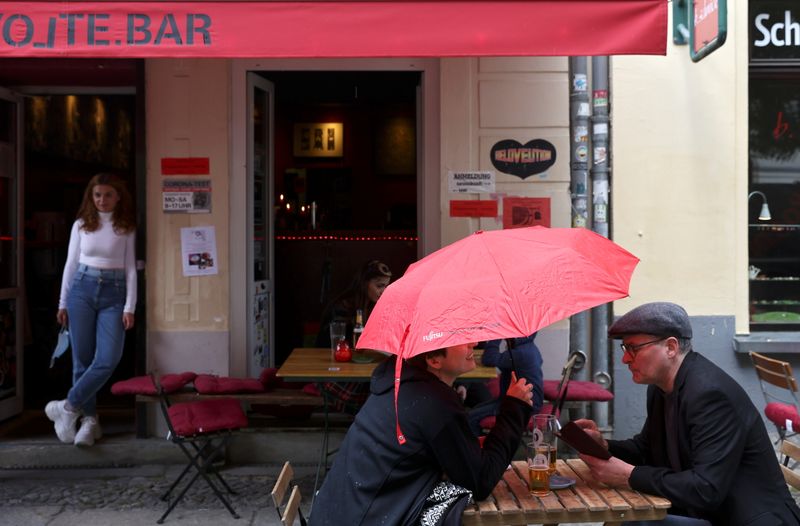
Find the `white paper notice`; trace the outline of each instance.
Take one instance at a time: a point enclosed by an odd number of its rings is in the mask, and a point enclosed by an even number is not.
[[[183,272],[183,276],[195,276],[214,275],[218,274],[217,251],[215,236],[215,227],[211,226],[181,228],[181,252]]]
[[[491,171],[464,172],[448,171],[449,193],[495,193],[495,173]]]

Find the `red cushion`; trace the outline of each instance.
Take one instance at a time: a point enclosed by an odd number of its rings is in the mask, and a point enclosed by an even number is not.
[[[312,383],[307,383],[309,384],[305,384],[302,388],[302,391],[307,394],[315,396],[322,396],[322,394],[320,390],[316,384]]]
[[[224,394],[241,393],[262,392],[266,389],[259,379],[251,378],[241,378],[223,377],[214,375],[200,374],[194,380],[194,386],[197,391],[202,394]]]
[[[223,430],[230,430],[247,427],[248,421],[238,401],[234,399],[216,399],[174,404],[168,408],[169,417],[177,436],[189,436]]]
[[[129,394],[153,395],[158,394],[151,376],[139,376],[125,380],[116,382],[112,385],[111,390],[112,394],[117,395],[131,395]],[[163,375],[160,379],[161,386],[165,393],[172,393],[178,391],[186,385],[194,380],[197,375],[192,372],[183,372],[185,373]]]
[[[614,398],[614,394],[594,382],[588,381],[573,380],[569,382],[565,401],[608,401]],[[559,380],[544,380],[543,384],[544,396],[545,400],[554,401],[557,397]]]
[[[800,430],[800,416],[793,405],[783,403],[773,402],[766,405],[765,409],[764,409],[766,417],[778,427],[786,429],[787,427],[786,423],[788,419],[792,424],[792,429],[796,430]]]
[[[277,377],[278,368],[264,368],[259,375],[259,380],[264,387],[264,390],[268,392],[276,388],[282,388],[295,389],[299,390],[303,388],[303,384],[300,382],[285,381],[284,379]]]

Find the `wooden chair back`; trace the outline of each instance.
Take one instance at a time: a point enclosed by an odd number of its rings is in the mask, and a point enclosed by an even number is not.
[[[794,463],[800,462],[800,446],[799,446],[788,440],[783,440],[781,447],[781,452],[789,461],[789,459]],[[794,488],[800,490],[800,475],[785,465],[781,464],[781,469],[786,482]]]
[[[766,382],[777,387],[794,392],[798,392],[798,387],[796,379],[793,374],[791,365],[787,362],[770,358],[755,352],[750,352],[749,354],[756,370],[757,375],[762,382]]]
[[[300,491],[297,485],[292,486],[289,496],[284,507],[284,499],[290,486],[291,486],[294,476],[294,472],[288,460],[283,466],[271,492],[271,496],[280,521],[285,526],[293,526],[298,518],[302,526],[306,526],[306,521],[300,509],[301,497]]]

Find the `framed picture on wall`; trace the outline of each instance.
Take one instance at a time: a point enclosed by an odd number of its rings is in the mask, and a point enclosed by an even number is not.
[[[343,123],[296,123],[294,126],[293,149],[293,155],[299,157],[343,157]]]

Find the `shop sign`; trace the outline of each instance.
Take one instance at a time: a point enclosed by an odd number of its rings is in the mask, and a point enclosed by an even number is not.
[[[750,1],[750,57],[753,62],[766,61],[797,61],[800,57],[800,10],[795,1]]]
[[[606,0],[578,3],[555,0],[528,2],[486,0],[350,1],[175,1],[38,0],[0,2],[0,57],[161,57],[300,58],[484,56],[666,54],[667,3],[662,0],[637,0],[634,10],[627,1]]]
[[[207,179],[194,179],[188,180],[168,179],[163,180],[162,193],[163,211],[171,213],[211,213],[211,181]]]
[[[556,147],[551,143],[542,139],[534,139],[523,145],[515,140],[508,139],[497,142],[491,149],[490,155],[492,164],[498,171],[524,179],[530,176],[544,172],[556,163]]]
[[[690,37],[690,56],[693,62],[697,62],[724,44],[727,34],[727,0],[693,0],[692,5],[692,10],[688,13]]]

